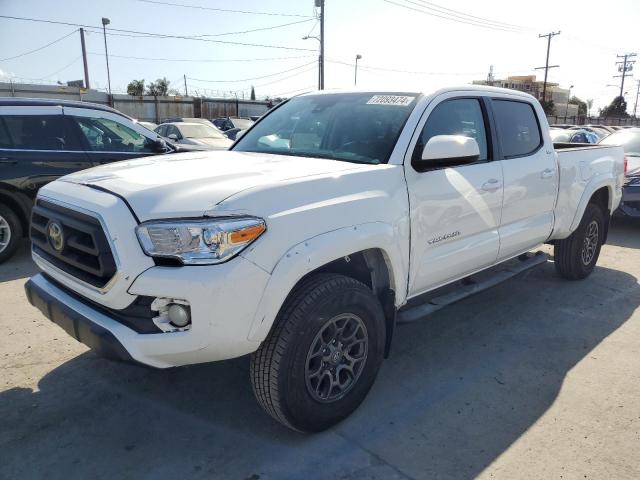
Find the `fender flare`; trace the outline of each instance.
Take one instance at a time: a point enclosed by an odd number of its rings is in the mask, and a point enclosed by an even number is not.
[[[573,233],[578,227],[581,221],[587,206],[596,191],[606,187],[609,193],[608,208],[611,214],[612,210],[614,198],[614,192],[612,187],[612,183],[615,184],[615,179],[609,174],[604,174],[593,177],[587,184],[583,192],[571,225],[569,233]]]
[[[373,222],[338,229],[314,236],[290,248],[278,261],[272,272],[259,304],[248,335],[248,340],[260,342],[266,338],[281,307],[296,284],[307,274],[337,259],[368,249],[379,249],[383,252],[389,271],[390,288],[396,292],[395,305],[401,305],[406,298],[408,261],[403,258],[398,240],[397,229],[387,223]]]

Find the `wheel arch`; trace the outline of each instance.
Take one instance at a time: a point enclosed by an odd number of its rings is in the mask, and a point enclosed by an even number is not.
[[[385,314],[386,322],[386,334],[385,356],[388,353],[395,325],[396,306],[403,302],[406,296],[406,268],[391,226],[377,223],[356,226],[338,230],[314,237],[293,247],[283,256],[274,269],[259,306],[248,338],[253,341],[262,341],[268,334],[280,309],[296,286],[312,274],[329,272],[345,275],[366,284],[379,299]]]
[[[30,211],[26,204],[26,202],[17,198],[16,195],[6,190],[0,188],[0,203],[4,204],[14,212],[18,218],[20,222],[24,236],[28,236]]]

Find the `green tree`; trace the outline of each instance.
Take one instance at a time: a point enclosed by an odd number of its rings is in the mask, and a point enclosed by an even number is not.
[[[147,88],[147,95],[156,96],[167,96],[169,92],[169,86],[170,82],[164,77],[160,79],[158,79],[154,82],[151,82]]]
[[[628,113],[626,111],[627,107],[627,103],[623,96],[618,96],[613,99],[610,105],[604,108],[600,111],[600,115],[604,117],[628,117]]]
[[[140,80],[132,80],[127,86],[127,94],[134,96],[141,96],[144,94],[145,84],[144,78]]]
[[[578,115],[581,116],[585,116],[587,113],[587,103],[584,101],[575,96],[572,96],[568,103],[570,104],[574,104],[578,106]]]
[[[252,100],[256,100],[256,96],[254,87],[252,86],[251,85],[251,90],[250,99]]]
[[[543,100],[540,102],[542,106],[545,113],[545,114],[550,115],[554,115],[555,109],[555,105],[553,101],[553,100]]]

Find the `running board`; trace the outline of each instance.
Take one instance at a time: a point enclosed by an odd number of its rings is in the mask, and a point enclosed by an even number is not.
[[[398,312],[397,323],[408,323],[416,321],[449,305],[495,286],[513,277],[544,263],[550,259],[549,255],[541,251],[534,253],[527,253],[480,272],[455,283],[435,290],[412,300]]]

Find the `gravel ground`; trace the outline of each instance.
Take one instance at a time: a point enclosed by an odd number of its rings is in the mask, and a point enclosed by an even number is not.
[[[252,479],[424,479],[439,478],[640,479],[640,223],[616,221],[595,273],[583,282],[567,282],[556,277],[551,261],[501,285],[434,314],[423,321],[398,328],[391,358],[384,363],[376,384],[358,412],[332,430],[312,436],[293,433],[273,422],[254,402],[248,377],[248,358],[162,371],[107,361],[97,357],[43,317],[24,299],[23,284],[35,271],[26,244],[17,257],[0,266],[0,470],[0,479],[48,478],[163,479],[189,478]]]

